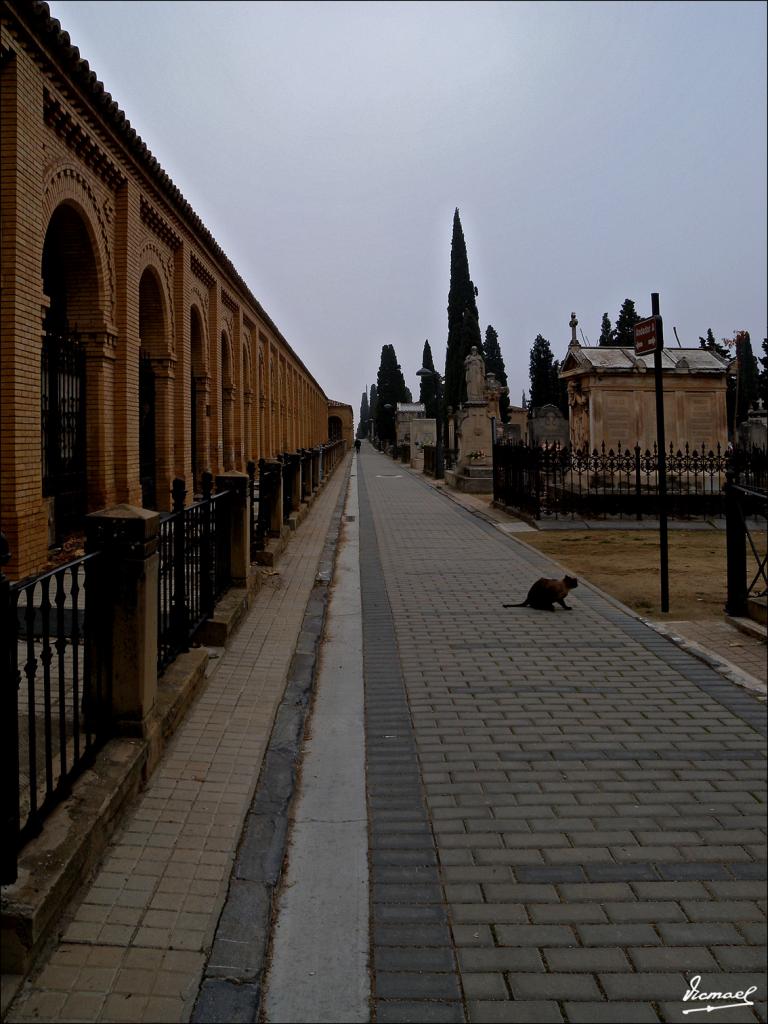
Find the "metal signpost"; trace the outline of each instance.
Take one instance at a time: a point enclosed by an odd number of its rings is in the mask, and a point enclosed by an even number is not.
[[[652,316],[637,323],[634,327],[635,353],[640,356],[653,353],[654,359],[657,433],[660,564],[661,610],[665,614],[669,609],[668,529],[667,516],[666,463],[662,370],[663,325],[659,310],[659,293],[651,293]]]

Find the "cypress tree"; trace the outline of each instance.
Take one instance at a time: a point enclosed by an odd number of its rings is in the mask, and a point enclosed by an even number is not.
[[[457,208],[454,213],[450,271],[450,281],[448,301],[448,334],[445,369],[445,403],[455,409],[466,399],[466,387],[464,361],[474,344],[482,354],[482,343],[476,299],[477,291],[470,278],[466,245]]]
[[[727,346],[717,342],[711,328],[709,328],[705,337],[699,336],[700,348],[709,351],[723,359],[727,362],[731,361],[731,354]]]
[[[710,352],[724,360],[727,365],[731,364],[733,357],[726,340],[722,343],[717,342],[710,327],[705,337],[699,336],[700,348]],[[731,431],[734,421],[737,385],[737,378],[731,371],[726,378],[726,415],[729,432]]]
[[[493,373],[500,384],[507,386],[507,377],[503,358],[500,347],[497,333],[491,324],[486,329],[484,345],[486,373]],[[510,403],[508,394],[500,396],[499,404],[502,422],[507,422]]]
[[[764,355],[758,358],[758,362],[762,368],[759,372],[758,386],[759,388],[759,396],[762,400],[764,404],[764,408],[768,406],[768,338],[764,338],[762,345],[762,350]]]
[[[611,325],[611,322],[607,312],[603,314],[599,339],[599,346],[604,347],[612,346],[616,344],[615,339],[615,332]]]
[[[419,401],[425,405],[425,416],[428,418],[436,418],[438,413],[437,404],[437,389],[435,377],[420,377],[420,382]],[[422,358],[422,367],[431,370],[435,369],[429,341],[425,339]]]
[[[622,305],[616,324],[614,345],[618,347],[629,347],[634,348],[634,334],[633,329],[634,325],[642,319],[636,312],[634,301],[630,299],[625,299]]]
[[[357,438],[362,438],[367,436],[370,415],[367,391],[364,391],[362,394],[358,427],[356,435]]]
[[[749,331],[737,331],[735,335],[735,344],[737,363],[737,373],[734,436],[739,425],[747,419],[749,410],[759,397],[759,373],[758,364],[752,350]]]
[[[393,345],[383,345],[377,380],[376,413],[375,417],[376,433],[380,440],[395,443],[395,416],[397,403],[408,401],[408,393]]]
[[[372,384],[369,389],[369,421],[374,420],[373,429],[373,436],[376,437],[376,427],[375,423],[378,409],[377,392],[377,388],[375,384]]]
[[[530,389],[529,408],[532,410],[547,404],[559,405],[559,383],[557,375],[558,365],[554,359],[549,341],[539,334],[534,341],[530,354]]]

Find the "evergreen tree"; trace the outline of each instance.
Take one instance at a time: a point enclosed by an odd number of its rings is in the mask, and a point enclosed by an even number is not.
[[[737,363],[737,371],[734,436],[739,425],[747,419],[749,410],[759,397],[759,370],[757,361],[752,351],[750,335],[748,331],[737,331],[734,338]]]
[[[726,345],[718,343],[715,338],[711,328],[709,328],[705,337],[699,336],[700,348],[708,351],[724,359],[728,364],[732,358],[730,351]]]
[[[358,427],[356,435],[357,438],[363,438],[367,436],[370,415],[367,391],[364,391],[362,394]]]
[[[562,362],[555,360],[553,364],[554,392],[556,397],[553,401],[565,418],[569,419],[569,411],[567,381],[559,376],[562,366]]]
[[[369,389],[369,421],[373,421],[373,435],[371,441],[376,435],[376,427],[375,425],[378,407],[377,394],[377,388],[375,384],[372,384]]]
[[[724,360],[727,366],[733,362],[733,354],[728,346],[733,344],[732,340],[729,344],[728,339],[723,339],[723,343],[717,342],[710,327],[705,337],[699,336],[700,348],[710,352]],[[737,378],[735,372],[728,372],[726,379],[726,415],[729,433],[732,433],[735,412],[737,383]]]
[[[768,407],[768,338],[764,338],[762,345],[763,356],[759,357],[758,361],[762,369],[759,370],[758,386],[759,390],[759,397],[763,400],[764,408]]]
[[[599,346],[604,347],[613,346],[616,344],[615,339],[615,330],[612,328],[610,319],[607,312],[603,314],[599,339]]]
[[[559,383],[557,375],[559,365],[554,359],[549,341],[539,334],[534,341],[530,354],[530,386],[529,409],[533,410],[546,404],[559,405]]]
[[[420,377],[420,382],[419,401],[425,405],[425,416],[428,418],[437,418],[438,411],[437,402],[437,386],[435,377]],[[422,358],[422,367],[431,370],[435,370],[431,348],[428,340],[425,340]]]
[[[634,325],[642,319],[636,312],[634,301],[630,299],[625,299],[620,311],[616,324],[614,345],[617,346],[634,348],[634,335],[633,331]]]
[[[383,345],[377,380],[377,394],[375,422],[377,435],[380,440],[395,443],[395,416],[397,403],[407,401],[407,390],[402,372],[392,345]]]
[[[477,290],[470,278],[467,251],[458,209],[454,213],[451,253],[450,280],[448,303],[448,334],[445,369],[445,403],[455,409],[466,399],[466,387],[464,361],[474,344],[482,354],[482,344],[476,300]]]
[[[484,345],[486,375],[493,372],[497,380],[502,386],[507,386],[507,377],[503,358],[500,347],[497,333],[491,324],[486,329]],[[508,394],[500,396],[499,404],[502,422],[507,422],[510,403]]]

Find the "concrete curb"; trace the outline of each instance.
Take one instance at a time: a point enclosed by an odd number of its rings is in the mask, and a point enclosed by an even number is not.
[[[308,601],[283,696],[278,708],[253,799],[245,820],[228,891],[190,1020],[204,1024],[251,1022],[258,1020],[274,902],[286,853],[289,809],[295,794],[302,743],[315,684],[319,654],[344,507],[352,464],[350,460],[321,554],[316,579]]]

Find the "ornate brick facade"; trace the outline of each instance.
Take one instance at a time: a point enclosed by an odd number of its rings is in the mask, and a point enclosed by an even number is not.
[[[0,398],[1,410],[0,519],[13,551],[12,575],[27,575],[45,564],[49,539],[63,531],[74,515],[122,502],[168,509],[172,478],[184,477],[190,495],[203,470],[244,469],[247,461],[321,443],[329,438],[329,420],[347,408],[351,443],[351,408],[330,400],[80,55],[42,2],[19,0],[0,4],[1,265],[0,322]]]

